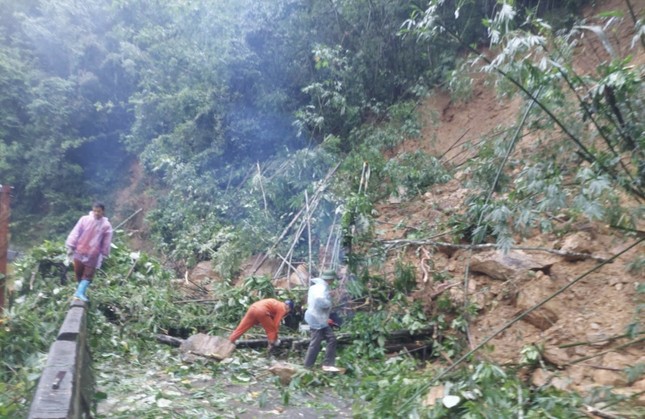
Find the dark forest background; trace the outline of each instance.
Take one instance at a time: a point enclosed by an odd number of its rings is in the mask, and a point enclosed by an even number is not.
[[[230,225],[258,217],[256,209],[262,209],[262,223],[250,222],[260,237],[273,237],[288,221],[288,214],[303,204],[302,193],[336,161],[379,141],[366,126],[386,120],[403,120],[411,114],[414,101],[426,94],[429,87],[442,84],[467,46],[483,42],[487,32],[482,20],[502,7],[495,1],[442,1],[442,20],[462,33],[459,41],[449,36],[422,37],[403,31],[403,22],[415,13],[422,14],[427,5],[412,1],[368,0],[344,1],[282,0],[260,1],[171,0],[142,2],[130,0],[98,1],[0,0],[0,182],[13,186],[12,243],[21,247],[64,233],[93,200],[105,200],[112,215],[118,204],[120,220],[137,208],[116,202],[116,192],[130,185],[132,164],[142,164],[149,182],[141,193],[156,197],[155,209],[149,216],[151,233],[160,247],[172,251],[182,246],[178,241],[199,242]],[[557,25],[565,25],[583,1],[519,1],[518,8],[558,17]],[[261,201],[248,189],[258,185],[257,173],[272,180]],[[186,243],[178,257],[195,253],[194,243]],[[201,224],[200,233],[193,232],[196,222]]]

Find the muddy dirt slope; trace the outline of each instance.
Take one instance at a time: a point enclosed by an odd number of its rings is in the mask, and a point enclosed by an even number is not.
[[[645,378],[629,384],[624,369],[645,363],[644,342],[641,335],[626,336],[631,324],[644,324],[643,313],[638,308],[645,298],[636,291],[645,278],[629,267],[637,256],[645,254],[645,247],[641,244],[614,261],[591,272],[601,262],[625,249],[635,239],[602,224],[562,218],[557,221],[556,232],[548,234],[534,233],[528,237],[517,239],[518,246],[527,249],[546,249],[583,253],[585,257],[567,257],[542,250],[514,250],[503,257],[491,250],[448,249],[430,245],[408,247],[405,251],[391,252],[385,275],[392,277],[394,270],[394,261],[401,258],[416,266],[418,289],[414,296],[432,310],[437,289],[431,275],[440,273],[461,284],[446,291],[454,301],[464,303],[463,283],[467,283],[469,299],[479,309],[469,328],[471,348],[488,338],[519,314],[572,283],[570,287],[490,341],[493,351],[479,354],[502,364],[519,364],[522,348],[533,345],[543,350],[543,366],[526,372],[526,379],[538,386],[550,383],[559,388],[587,392],[601,386],[610,386],[627,395],[645,391]],[[436,156],[457,174],[448,184],[437,185],[422,196],[410,201],[393,199],[378,206],[378,235],[381,240],[405,239],[416,227],[445,223],[452,214],[462,211],[468,191],[464,186],[469,174],[459,170],[464,162],[476,153],[477,147],[462,147],[467,144],[475,144],[507,128],[518,119],[520,99],[501,100],[486,83],[480,73],[473,73],[474,85],[472,98],[465,103],[455,103],[447,92],[437,91],[427,99],[424,110],[428,121],[421,141],[409,141],[399,151],[422,149]],[[593,36],[582,39],[576,51],[576,68],[578,72],[593,72],[598,64],[607,58],[605,51]],[[622,55],[635,54],[633,64],[642,66],[645,56],[642,48],[631,48],[633,25],[629,22],[611,28],[611,42]],[[600,11],[621,10],[627,20],[629,15],[624,0],[601,1],[585,12],[591,25]],[[523,152],[540,147],[548,147],[548,143],[538,142],[536,134],[525,133],[518,151]],[[644,2],[632,2],[640,14],[645,6]],[[640,394],[640,403],[645,403],[645,395]],[[626,200],[625,205],[636,205]]]

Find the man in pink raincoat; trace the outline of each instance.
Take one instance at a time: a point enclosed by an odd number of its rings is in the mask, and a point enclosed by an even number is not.
[[[75,275],[78,285],[74,298],[84,301],[88,301],[86,291],[93,278],[96,269],[100,268],[102,260],[109,255],[111,246],[112,232],[112,227],[108,219],[104,215],[105,207],[101,202],[95,202],[92,207],[92,211],[87,215],[80,218],[67,238],[66,243],[68,251],[68,256],[73,259],[74,269]]]

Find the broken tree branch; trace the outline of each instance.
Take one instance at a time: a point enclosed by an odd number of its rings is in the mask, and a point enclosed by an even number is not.
[[[601,410],[589,405],[584,405],[585,409],[583,412],[584,413],[589,417],[594,418],[599,417],[603,419],[619,419],[620,417]]]
[[[119,224],[112,230],[116,231],[117,230],[131,219],[134,217],[144,209],[142,208],[140,208],[132,214]]]
[[[597,357],[601,356],[608,353],[616,351],[623,348],[643,342],[645,338],[639,338],[609,349],[596,354],[579,358],[568,363],[567,365],[572,365]]]
[[[426,245],[430,245],[440,247],[462,249],[476,250],[497,249],[498,245],[490,243],[474,245],[458,244],[428,240],[394,239],[396,240],[389,240],[381,241],[381,243],[385,245],[387,251],[399,247],[411,245],[415,245],[419,246]],[[550,253],[566,257],[574,257],[582,259],[592,259],[601,262],[607,261],[607,259],[590,254],[571,252],[553,249],[537,247],[517,246],[512,246],[511,250],[537,251]]]
[[[194,303],[198,303],[213,302],[217,302],[221,300],[219,299],[190,299],[188,300],[181,300],[175,301],[173,302],[177,304]]]
[[[40,269],[40,263],[38,263],[33,271],[32,271],[29,284],[29,289],[30,291],[34,289],[33,288],[36,277],[37,274]]]
[[[636,336],[640,335],[645,334],[645,332],[639,332],[634,335],[627,333],[619,335],[608,337],[603,339],[599,339],[592,341],[582,341],[560,345],[557,347],[563,349],[578,346],[587,346],[596,344],[601,342],[605,342],[610,343],[616,340],[628,337]]]
[[[426,249],[422,247],[421,250],[423,254],[421,258],[420,265],[420,267],[423,273],[423,282],[426,283],[428,279],[429,274],[428,271],[429,267],[426,265],[425,261],[427,260],[431,260],[430,254],[429,253]]]
[[[166,344],[175,347],[179,347],[184,341],[184,339],[178,338],[171,336],[167,335],[157,334],[156,336],[156,340],[160,343]]]
[[[135,268],[139,258],[137,257],[135,258],[134,259],[133,263],[131,266],[125,277],[119,282],[121,285],[127,281],[132,274]]]

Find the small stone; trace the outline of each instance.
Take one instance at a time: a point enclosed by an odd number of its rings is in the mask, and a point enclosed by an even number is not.
[[[550,375],[549,373],[544,370],[540,368],[534,371],[531,376],[531,384],[536,387],[540,387],[544,386],[547,382]]]
[[[622,375],[616,372],[608,370],[602,369],[596,369],[593,374],[592,377],[595,383],[602,386],[624,386],[626,383],[626,381]]]
[[[645,391],[645,378],[642,379],[632,384],[632,388],[633,388],[639,391]]]
[[[292,364],[284,363],[277,363],[269,368],[269,372],[279,377],[281,384],[286,385],[290,383],[293,376],[298,372],[298,368]]]
[[[609,337],[606,333],[602,332],[590,332],[586,334],[586,336],[588,341],[592,346],[599,347],[603,347],[609,344],[610,343],[609,338]]]
[[[562,367],[568,363],[570,359],[567,353],[562,349],[555,347],[546,347],[543,353],[543,358],[548,362],[555,366]]]
[[[554,325],[558,321],[558,317],[556,313],[552,310],[544,306],[529,313],[522,318],[522,321],[524,321],[543,331],[548,329]],[[514,315],[518,315],[525,311],[525,307],[521,306],[521,310]]]
[[[443,398],[444,396],[444,387],[445,386],[441,385],[440,386],[436,386],[431,388],[427,395],[425,400],[424,403],[425,406],[434,406],[437,402],[439,400]]]
[[[559,390],[564,391],[568,390],[571,384],[570,380],[559,377],[554,377],[551,382],[551,385],[555,388]]]
[[[156,401],[157,406],[160,408],[166,408],[172,405],[172,401],[167,399],[161,398]]]
[[[572,383],[582,383],[585,378],[587,374],[587,368],[586,368],[578,364],[567,368],[567,374],[569,378]]]

